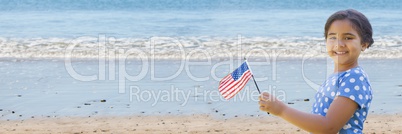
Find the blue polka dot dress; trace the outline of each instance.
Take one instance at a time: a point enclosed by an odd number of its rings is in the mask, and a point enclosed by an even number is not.
[[[320,87],[315,97],[315,101],[313,104],[312,113],[320,115],[325,116],[332,102],[336,96],[341,96],[346,97],[352,100],[358,104],[358,108],[353,115],[349,120],[343,127],[339,132],[341,134],[362,133],[364,121],[365,121],[368,114],[368,112],[372,99],[372,91],[369,80],[367,75],[360,66],[358,66],[343,72],[335,73],[330,75],[327,79]]]

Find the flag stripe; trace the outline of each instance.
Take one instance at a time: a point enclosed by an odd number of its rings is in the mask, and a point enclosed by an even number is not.
[[[228,100],[229,99],[233,98],[236,94],[242,90],[252,76],[252,74],[248,67],[247,62],[244,62],[241,66],[236,69],[231,73],[223,78],[222,79],[220,82],[218,87],[219,91],[224,98]]]
[[[219,90],[222,91],[220,90],[224,88],[220,88],[223,87],[225,84],[226,86],[226,82],[227,84],[230,80],[231,78],[232,80],[231,74],[230,74],[225,77],[220,81]]]
[[[234,84],[238,83],[231,77],[229,78],[231,78],[230,81],[231,82],[227,82],[221,86],[224,88],[222,89],[229,90],[234,86]],[[220,91],[224,93],[227,91]],[[232,76],[231,75],[230,73],[228,76]],[[243,74],[244,76],[244,73]]]
[[[241,77],[245,76],[244,77],[246,78],[242,78],[241,81],[240,81],[235,85],[238,85],[236,89],[235,87],[235,89],[230,91],[231,90],[227,90],[230,92],[226,92],[226,93],[222,95],[226,98],[228,97],[226,96],[233,96],[243,88],[248,81],[251,76],[251,74],[249,73],[246,74]]]
[[[241,81],[240,86],[237,86],[240,88],[238,88],[235,90],[234,90],[230,93],[224,96],[230,96],[228,97],[230,98],[229,99],[233,97],[235,95],[246,85],[248,81],[251,76],[252,75],[247,75],[245,79],[241,79],[244,81]],[[227,97],[225,97],[227,98],[229,98]]]
[[[242,80],[245,80],[243,77],[247,75],[249,75],[249,73],[245,74],[247,73],[243,74],[243,75],[239,80],[241,81],[235,82],[236,81],[231,82],[231,84],[226,87],[228,88],[225,87],[226,90],[224,91],[222,91],[222,95],[225,96],[227,95],[228,91],[232,91],[230,90],[237,85],[238,85],[244,81]],[[238,86],[236,87],[240,87],[242,86]]]

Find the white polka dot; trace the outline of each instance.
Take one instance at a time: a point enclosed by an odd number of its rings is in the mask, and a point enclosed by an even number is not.
[[[361,88],[359,86],[355,86],[354,88],[355,90],[359,90]]]
[[[365,104],[361,104],[363,105],[360,107],[365,108],[366,107]]]
[[[363,90],[366,91],[367,90],[365,86],[363,84]]]
[[[344,90],[347,94],[350,90],[349,88],[345,88]]]
[[[315,112],[318,112],[318,108],[317,109],[316,107]]]
[[[346,77],[350,76],[350,73],[346,73],[348,74],[345,74],[345,78]]]
[[[358,124],[358,120],[354,120],[354,122],[357,126]]]
[[[335,80],[334,82],[333,80],[332,85],[335,86],[336,82]]]
[[[324,113],[327,113],[328,109],[326,107],[324,110]]]
[[[358,70],[354,70],[355,73],[360,73],[360,71]]]
[[[328,87],[327,90],[328,92],[330,89],[330,87]]]
[[[363,78],[365,77],[361,76],[358,78],[362,81],[365,79]]]
[[[319,95],[319,94],[317,94],[316,96],[318,99]]]
[[[361,101],[363,99],[363,95],[359,94],[359,96],[358,96]]]
[[[356,133],[359,131],[356,129],[355,128],[353,132]]]
[[[315,103],[314,106],[315,107],[318,105]]]
[[[366,100],[370,99],[369,98],[368,95],[365,95]]]
[[[331,96],[335,96],[335,92],[331,92]]]
[[[326,96],[325,101],[326,102],[328,102],[328,98]]]
[[[350,72],[352,70],[350,69],[349,69],[345,72]]]
[[[318,102],[321,102],[321,98],[320,99],[319,97]]]
[[[320,107],[324,106],[323,105],[323,103],[320,103]]]
[[[357,111],[355,114],[358,118],[360,115]]]
[[[339,90],[336,94],[338,97],[340,94]]]
[[[345,86],[345,82],[343,82],[342,81],[341,86]]]
[[[354,83],[355,81],[354,77],[353,79],[352,77],[349,81],[350,83]]]
[[[349,123],[345,125],[343,127],[344,131],[345,130],[351,127],[351,125]]]
[[[365,116],[366,116],[366,112],[363,112],[362,115]]]
[[[368,106],[369,108],[371,103],[369,101]]]
[[[355,98],[352,94],[349,98],[352,100],[355,100]]]

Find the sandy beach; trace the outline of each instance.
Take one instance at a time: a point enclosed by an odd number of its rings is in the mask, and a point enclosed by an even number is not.
[[[19,120],[8,121],[2,120],[0,122],[0,133],[307,133],[307,132],[296,127],[277,117],[269,115],[257,117],[233,117],[224,119],[207,115],[171,116],[173,115],[145,116],[137,115],[139,116],[130,116],[98,117],[72,117],[50,118]],[[402,124],[402,115],[398,114],[376,115],[374,114],[369,116],[366,122],[364,132],[367,133],[402,133],[402,129],[399,124]]]

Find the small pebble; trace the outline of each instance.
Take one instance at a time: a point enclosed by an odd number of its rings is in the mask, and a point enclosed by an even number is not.
[[[215,110],[216,113],[218,113],[218,110]]]
[[[16,113],[14,112],[16,111],[12,111],[12,114]]]
[[[101,102],[106,102],[106,100],[104,99],[102,100],[99,101]]]
[[[309,99],[304,99],[304,101],[309,101]]]
[[[288,102],[288,104],[295,104],[292,102]]]
[[[92,105],[89,103],[84,103],[84,105]]]
[[[22,95],[17,95],[18,97],[22,97]]]

